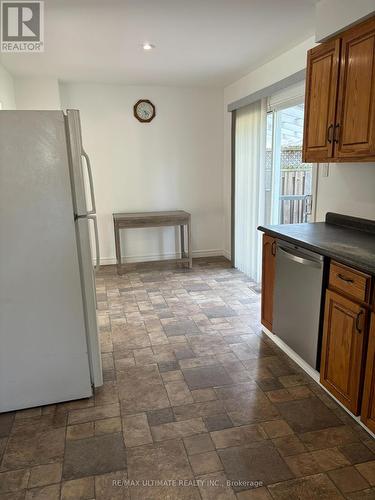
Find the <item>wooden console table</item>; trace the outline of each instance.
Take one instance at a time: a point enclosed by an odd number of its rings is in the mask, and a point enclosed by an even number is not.
[[[178,262],[187,263],[189,268],[192,268],[191,230],[191,214],[181,210],[177,211],[154,212],[132,213],[114,213],[113,216],[116,254],[117,268],[118,274],[121,274],[121,268],[122,262],[120,238],[120,229],[157,227],[170,226],[180,226],[181,258],[177,260]],[[185,249],[185,226],[187,226],[187,237],[188,249],[186,253]]]

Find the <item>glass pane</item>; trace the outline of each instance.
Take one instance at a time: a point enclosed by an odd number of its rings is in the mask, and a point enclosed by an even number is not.
[[[302,103],[283,109],[268,113],[267,118],[266,158],[265,175],[265,224],[284,224],[308,222],[311,220],[312,190],[312,164],[302,163],[303,122],[304,118],[304,106]]]
[[[267,115],[267,119],[266,124],[267,128],[266,133],[266,144],[265,167],[265,224],[271,224],[271,217],[272,195],[272,171],[273,133],[273,112],[269,112]]]
[[[311,204],[312,184],[312,164],[302,163],[303,122],[304,120],[304,105],[301,104],[278,111],[278,121],[280,129],[280,199],[279,222],[281,224],[309,222],[311,210],[309,206]]]

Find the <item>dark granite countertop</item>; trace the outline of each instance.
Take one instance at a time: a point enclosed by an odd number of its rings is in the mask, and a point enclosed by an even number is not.
[[[274,237],[279,238],[302,247],[306,248],[315,252],[371,274],[375,276],[375,221],[366,220],[333,213],[327,213],[326,222],[296,224],[280,225],[259,226],[258,229]]]

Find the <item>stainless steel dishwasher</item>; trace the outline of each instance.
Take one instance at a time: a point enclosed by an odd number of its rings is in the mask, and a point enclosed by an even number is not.
[[[278,239],[276,251],[276,270],[273,325],[273,332],[314,369],[318,368],[317,361],[320,317],[322,300],[323,263],[325,258],[315,253]]]

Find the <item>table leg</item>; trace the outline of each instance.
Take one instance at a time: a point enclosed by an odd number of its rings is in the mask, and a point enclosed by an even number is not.
[[[191,219],[189,216],[188,229],[188,250],[189,266],[190,270],[192,267],[192,247],[191,228]]]
[[[181,258],[184,258],[185,256],[185,230],[184,225],[180,225],[180,236],[181,254]]]
[[[116,261],[117,263],[117,273],[120,274],[121,274],[121,247],[120,240],[119,227],[115,224],[114,228],[115,240]]]

